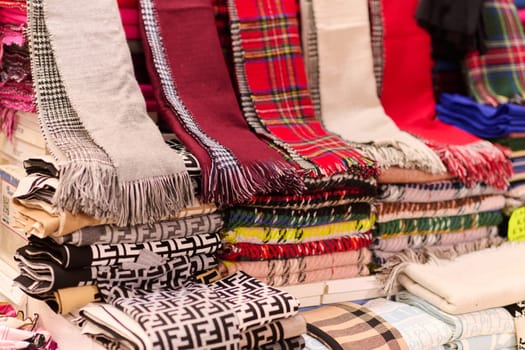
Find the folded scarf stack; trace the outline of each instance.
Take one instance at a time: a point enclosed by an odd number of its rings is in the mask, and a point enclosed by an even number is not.
[[[98,334],[91,334],[97,339],[106,334],[106,347],[127,344],[136,349],[196,349],[213,348],[236,349],[304,349],[304,340],[301,335],[306,333],[306,323],[298,313],[299,304],[296,299],[287,293],[268,286],[241,271],[224,279],[208,284],[188,283],[177,288],[168,288],[152,289],[144,286],[156,285],[154,276],[147,277],[148,282],[138,284],[134,281],[115,281],[109,276],[102,290],[108,304],[95,304],[86,306],[80,310],[83,320],[81,326],[89,324],[97,325],[100,330]]]
[[[377,223],[374,232],[375,239],[372,249],[378,263],[386,264],[384,268],[388,270],[394,266],[396,261],[407,259],[425,259],[431,254],[447,258],[499,244],[503,241],[498,235],[498,225],[504,220],[501,211],[505,204],[504,191],[482,184],[470,188],[461,183],[453,181],[443,181],[419,184],[380,184],[377,205]]]

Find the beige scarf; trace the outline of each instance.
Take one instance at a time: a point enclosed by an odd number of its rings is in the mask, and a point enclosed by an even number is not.
[[[399,129],[396,125],[385,113],[376,94],[371,46],[367,1],[327,0],[301,0],[305,57],[310,87],[314,97],[317,91],[320,95],[321,119],[328,130],[340,135],[346,140],[363,144],[357,146],[368,156],[378,161],[378,165],[383,168],[395,166],[411,169],[418,169],[433,173],[444,173],[446,170],[438,155],[413,136]]]

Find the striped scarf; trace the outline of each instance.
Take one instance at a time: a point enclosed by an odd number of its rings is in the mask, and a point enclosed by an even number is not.
[[[229,4],[233,50],[235,59],[235,68],[243,112],[248,122],[257,133],[266,137],[288,153],[292,160],[302,167],[307,177],[314,178],[348,173],[367,178],[376,175],[377,169],[373,161],[365,157],[336,135],[327,132],[315,116],[313,104],[308,90],[299,34],[298,9],[295,0],[230,0]]]

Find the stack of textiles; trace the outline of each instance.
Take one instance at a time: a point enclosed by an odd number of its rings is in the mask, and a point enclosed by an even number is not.
[[[296,299],[287,293],[271,287],[242,272],[209,284],[188,283],[183,286],[172,288],[149,288],[158,284],[159,276],[144,278],[141,284],[131,281],[115,281],[109,276],[101,290],[106,303],[94,303],[80,309],[78,323],[84,333],[103,343],[107,348],[142,349],[279,349],[304,349],[304,340],[302,336],[306,331],[306,324],[304,319],[298,312],[299,305]]]
[[[40,326],[38,314],[35,314],[33,318],[25,317],[23,311],[17,309],[12,305],[8,303],[0,302],[0,348],[8,350],[15,349],[53,350],[59,349],[56,343],[48,332]]]
[[[306,191],[299,195],[257,195],[228,208],[227,229],[223,235],[224,248],[221,253],[223,271],[228,275],[242,270],[274,286],[284,286],[368,275],[371,255],[367,247],[371,242],[371,229],[376,219],[370,207],[376,192],[373,163],[361,155],[354,145],[345,141],[324,129],[315,116],[312,101],[307,87],[305,71],[300,43],[297,4],[293,1],[282,2],[266,0],[260,8],[255,1],[230,1],[228,10],[237,87],[240,92],[244,116],[259,135],[265,137],[287,154],[291,162],[303,168]],[[219,1],[215,1],[216,12],[222,14]],[[267,30],[267,22],[276,28],[276,32]],[[223,48],[227,53],[228,40],[223,40]],[[283,36],[288,40],[273,40]]]
[[[384,263],[391,257],[406,250],[410,250],[407,254],[420,251],[425,251],[444,257],[450,257],[467,252],[488,247],[499,242],[498,227],[503,218],[501,211],[505,204],[505,191],[480,183],[472,187],[468,187],[461,183],[452,180],[417,184],[380,184],[378,198],[376,206],[377,212],[377,227],[373,249],[374,255],[378,263]]]
[[[15,256],[20,272],[15,282],[23,291],[32,296],[44,300],[57,312],[65,313],[88,302],[100,299],[96,286],[99,274],[113,273],[117,275],[121,269],[136,265],[135,275],[139,277],[141,264],[159,263],[162,268],[169,266],[175,270],[172,276],[175,284],[182,283],[198,272],[216,267],[215,251],[221,246],[219,233],[224,224],[222,214],[214,204],[201,204],[197,199],[189,206],[166,219],[155,223],[120,227],[100,219],[81,214],[75,215],[57,210],[51,203],[58,180],[58,172],[54,165],[43,158],[25,161],[27,176],[20,181],[13,200],[17,209],[15,226],[29,236],[28,244],[18,249]],[[183,157],[198,197],[201,172],[196,160],[180,143],[170,140],[170,146]]]

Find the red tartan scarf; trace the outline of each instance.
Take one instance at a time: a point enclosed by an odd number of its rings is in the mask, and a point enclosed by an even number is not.
[[[372,17],[381,19],[382,31],[372,31],[382,33],[384,57],[381,100],[386,112],[400,128],[424,139],[428,145],[438,153],[451,174],[467,184],[482,182],[500,188],[505,188],[512,171],[510,163],[502,151],[491,144],[452,126],[439,121],[435,117],[435,103],[433,95],[432,78],[431,42],[429,34],[417,24],[415,17],[418,0],[394,0],[390,1],[381,1],[381,6],[370,6]],[[370,21],[377,24],[377,20]]]
[[[314,108],[308,90],[299,34],[298,9],[296,0],[230,0],[229,4],[232,38],[236,72],[243,111],[249,123],[258,133],[267,137],[283,149],[299,164],[306,170],[306,175],[311,178],[346,173],[351,173],[366,178],[377,175],[377,169],[373,161],[365,157],[339,137],[326,131],[314,115]]]
[[[220,46],[211,1],[207,0],[175,1],[163,0],[141,0],[142,27],[147,65],[160,111],[159,121],[166,124],[197,159],[202,169],[202,194],[205,201],[214,201],[223,204],[229,204],[245,200],[258,193],[281,192],[297,193],[304,185],[292,166],[287,163],[277,151],[273,150],[250,130],[239,108]]]

